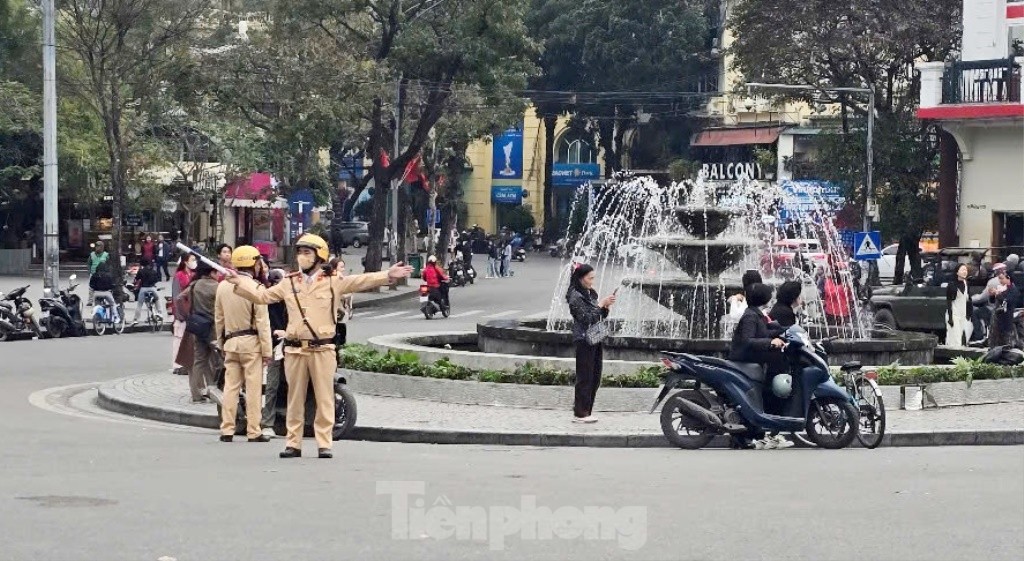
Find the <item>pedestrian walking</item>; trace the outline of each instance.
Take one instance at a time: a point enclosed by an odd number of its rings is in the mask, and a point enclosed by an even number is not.
[[[98,266],[102,263],[106,263],[109,259],[109,255],[104,249],[104,242],[98,240],[94,245],[94,251],[89,255],[87,263],[90,276],[90,285],[87,304],[89,306],[94,306],[94,291],[92,287],[91,278],[96,272]]]
[[[288,322],[287,310],[283,302],[268,304],[268,313],[271,332],[271,343],[273,347],[273,358],[267,368],[266,385],[264,394],[265,402],[262,413],[261,425],[263,435],[273,438],[278,395],[280,391],[284,365],[283,343]],[[283,280],[286,274],[282,269],[274,269],[269,272],[267,284],[268,288],[275,286]]]
[[[511,265],[512,251],[512,244],[510,240],[506,238],[503,242],[501,269],[501,277],[508,277],[512,276]]]
[[[173,338],[172,343],[172,361],[173,373],[177,375],[189,375],[193,358],[193,347],[190,334],[185,331],[187,317],[182,306],[177,305],[180,294],[190,285],[197,262],[196,256],[188,255],[180,259],[171,285],[172,295],[172,302],[174,302],[174,321],[172,327]],[[182,350],[182,345],[187,345],[186,350],[187,358],[179,359],[179,354]]]
[[[946,303],[946,323],[947,327],[946,340],[946,345],[952,347],[966,346],[970,340],[973,327],[971,319],[973,307],[968,292],[968,286],[967,281],[970,270],[967,264],[960,264],[956,267],[955,280],[947,284]]]
[[[155,252],[155,261],[157,269],[162,273],[162,280],[170,280],[171,276],[168,270],[168,265],[172,252],[172,248],[170,242],[166,240],[162,234],[158,234]]]
[[[616,300],[615,293],[598,300],[598,295],[593,287],[596,275],[591,265],[579,264],[572,273],[566,297],[573,320],[573,338],[576,349],[576,370],[574,411],[574,422],[583,423],[593,423],[597,420],[592,413],[597,391],[601,382],[603,362],[603,341],[607,334],[607,328],[604,322]]]
[[[272,360],[271,330],[267,306],[254,303],[235,293],[235,285],[223,281],[217,287],[215,305],[215,338],[223,352],[224,370],[224,391],[221,406],[221,442],[231,442],[235,433],[240,392],[244,383],[246,395],[246,432],[249,442],[269,442],[270,438],[263,435],[260,427],[261,417],[263,370]],[[238,273],[238,282],[252,289],[260,286],[256,278],[260,276],[263,263],[258,250],[253,246],[242,245],[233,250],[231,264]]]
[[[245,284],[239,276],[229,272],[226,280],[236,286],[236,293],[258,304],[286,303],[288,317],[284,343],[285,349],[284,370],[288,382],[287,433],[286,449],[279,456],[283,458],[300,457],[304,424],[307,384],[312,383],[316,405],[314,430],[320,458],[332,458],[332,429],[335,417],[334,374],[338,365],[334,338],[337,332],[337,310],[344,295],[383,286],[409,276],[413,269],[399,262],[387,271],[345,277],[333,267],[326,267],[329,257],[328,244],[319,236],[307,234],[298,239],[295,246],[299,271],[290,275],[282,282],[269,288]]]
[[[135,310],[131,326],[138,325],[140,314],[145,307],[146,296],[151,295],[159,301],[159,297],[156,287],[157,283],[161,280],[160,272],[155,268],[154,264],[144,257],[140,262],[140,266],[135,277],[135,285],[138,290],[137,294]]]
[[[152,263],[155,259],[156,253],[156,246],[151,235],[147,234],[141,244],[139,253],[140,257],[140,261],[144,260]]]
[[[216,374],[222,366],[222,361],[218,352],[214,345],[214,321],[216,294],[218,286],[217,271],[203,261],[199,261],[195,270],[195,278],[188,288],[190,307],[189,316],[186,321],[186,330],[192,337],[194,356],[189,378],[192,401],[198,403],[205,402],[208,398],[208,388],[215,384]]]

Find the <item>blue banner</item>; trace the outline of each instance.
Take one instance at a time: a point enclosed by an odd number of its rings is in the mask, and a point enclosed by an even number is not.
[[[523,178],[523,130],[519,129],[510,129],[500,135],[493,137],[493,162],[492,179],[512,180]]]
[[[311,226],[312,212],[314,205],[314,200],[312,192],[307,189],[303,189],[292,192],[287,198],[289,205],[290,229],[292,240],[296,239],[308,230]]]
[[[497,204],[522,205],[522,200],[523,190],[521,186],[492,186],[492,203]]]
[[[575,188],[592,181],[600,179],[600,164],[582,163],[578,164],[554,163],[552,169],[552,185],[560,187],[570,187]]]
[[[431,215],[434,214],[434,227],[440,227],[442,218],[442,214],[440,209],[433,211],[428,208],[425,212],[425,223],[428,227],[431,222]]]
[[[809,180],[787,181],[779,183],[783,194],[782,208],[780,210],[780,220],[796,219],[800,216],[820,210],[833,215],[845,204],[841,186],[832,182]]]

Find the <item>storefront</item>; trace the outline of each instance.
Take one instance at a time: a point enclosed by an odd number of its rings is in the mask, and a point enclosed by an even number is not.
[[[738,127],[707,129],[696,134],[691,142],[691,153],[694,160],[699,163],[701,172],[707,181],[716,181],[729,182],[740,180],[774,180],[777,172],[778,139],[785,127],[775,126],[759,126],[755,127]]]
[[[229,183],[225,188],[224,197],[224,229],[222,235],[214,237],[233,245],[246,244],[253,245],[272,260],[278,260],[281,256],[280,246],[287,244],[286,232],[288,203],[285,199],[278,197],[272,177],[264,173],[254,173],[243,179]]]

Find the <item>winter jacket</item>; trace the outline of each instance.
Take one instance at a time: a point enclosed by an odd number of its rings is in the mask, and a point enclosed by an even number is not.
[[[587,295],[577,290],[572,290],[569,296],[568,303],[570,312],[573,319],[573,342],[585,341],[587,331],[594,325],[608,316],[609,310],[598,305],[598,294],[591,289]]]

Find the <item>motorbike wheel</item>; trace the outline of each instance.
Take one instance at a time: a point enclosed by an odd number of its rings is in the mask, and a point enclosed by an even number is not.
[[[450,306],[445,306],[441,311],[444,318],[448,318],[450,315],[451,309],[450,311]]]
[[[4,329],[0,329],[0,342],[3,342],[7,340],[9,336],[9,332],[8,331]]]
[[[355,425],[357,416],[357,409],[355,397],[343,384],[337,383],[335,386],[335,421],[332,433],[332,437],[335,441],[343,439],[352,429]]]
[[[152,331],[155,332],[159,331],[160,327],[163,321],[162,317],[154,313],[149,316],[149,323]]]
[[[62,338],[67,332],[69,327],[64,319],[57,317],[50,317],[47,321],[47,333],[50,338]]]
[[[818,398],[812,402],[806,418],[805,430],[809,438],[820,447],[826,449],[840,449],[849,446],[856,437],[858,430],[858,413],[856,408],[847,401],[834,398]]]
[[[662,409],[660,419],[663,432],[667,439],[674,445],[687,450],[696,450],[707,446],[714,437],[714,433],[708,433],[708,427],[702,422],[689,416],[686,412],[680,409],[679,403],[681,399],[686,399],[704,408],[710,408],[711,404],[701,393],[694,390],[683,390],[674,394],[667,399]]]

